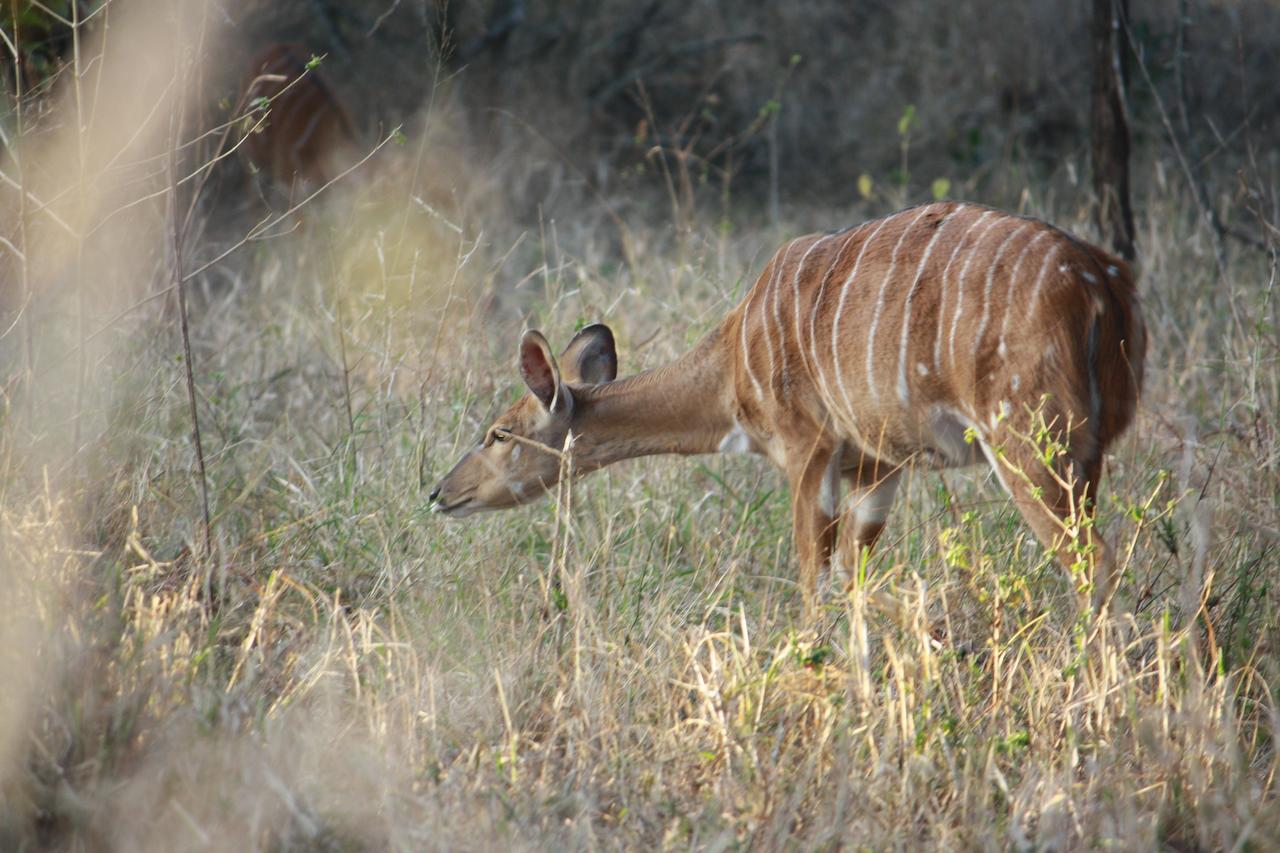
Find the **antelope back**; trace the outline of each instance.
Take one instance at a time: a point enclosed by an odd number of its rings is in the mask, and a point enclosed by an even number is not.
[[[251,163],[271,180],[285,187],[299,185],[305,189],[315,189],[333,178],[355,159],[358,141],[351,118],[336,93],[317,69],[307,70],[310,53],[298,45],[273,44],[264,49],[254,58],[243,87],[243,100],[252,129],[243,141],[242,148]],[[266,117],[253,109],[263,98],[268,100]]]
[[[875,457],[897,462],[936,446],[940,421],[987,429],[1049,404],[1048,418],[1069,425],[1077,458],[1094,457],[1131,421],[1142,380],[1145,335],[1131,272],[1123,262],[1043,222],[969,204],[943,202],[916,207],[842,232],[796,238],[777,252],[739,309],[739,395],[749,420],[781,422],[803,417],[854,438]]]

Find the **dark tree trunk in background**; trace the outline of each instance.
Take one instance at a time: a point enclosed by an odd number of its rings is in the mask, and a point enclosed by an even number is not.
[[[1100,232],[1114,251],[1127,260],[1134,259],[1134,228],[1129,189],[1129,167],[1130,139],[1125,103],[1125,37],[1122,28],[1128,21],[1128,0],[1093,0],[1091,32],[1092,55],[1091,120],[1091,168],[1095,202],[1094,217]]]

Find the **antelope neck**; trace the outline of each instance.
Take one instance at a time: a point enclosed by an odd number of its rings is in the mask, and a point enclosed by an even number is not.
[[[733,385],[730,367],[720,340],[723,329],[716,329],[683,356],[670,363],[611,383],[573,389],[575,409],[573,431],[581,436],[575,451],[575,465],[581,469],[594,469],[624,459],[657,454],[692,454],[716,452],[723,437],[734,425],[732,410]]]

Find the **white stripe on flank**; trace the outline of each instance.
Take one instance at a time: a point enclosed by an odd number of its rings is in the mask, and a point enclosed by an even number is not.
[[[828,281],[839,267],[849,246],[852,245],[856,236],[864,231],[867,224],[865,223],[851,230],[842,246],[836,251],[834,259],[828,269],[812,304],[810,319],[810,339],[809,343],[814,372],[824,401],[830,411],[835,409],[833,395],[829,394],[828,381],[824,373],[818,356],[816,326],[818,315],[823,305],[823,299]]]
[[[933,205],[925,205],[901,234],[891,256],[890,264],[882,282],[867,338],[866,357],[866,378],[872,398],[879,401],[879,394],[875,379],[873,365],[874,348],[880,319],[882,314],[889,285],[894,279],[900,250],[914,227]]]
[[[843,371],[838,351],[839,333],[839,326],[844,314],[844,307],[849,288],[856,277],[865,254],[880,232],[889,222],[902,214],[896,214],[883,219],[870,235],[863,242],[852,269],[841,290],[841,295],[838,301],[831,332],[831,345],[833,361],[833,367],[846,409],[852,410],[852,403],[843,376]]]
[[[908,292],[905,302],[899,349],[899,363],[897,392],[900,400],[904,405],[908,402],[909,394],[907,379],[907,364],[908,334],[912,305],[925,272],[925,268],[935,244],[946,226],[961,208],[956,208],[939,222],[922,255],[911,287]]]
[[[810,369],[805,361],[805,346],[801,332],[800,281],[804,266],[810,255],[818,246],[839,235],[835,234],[828,234],[818,239],[805,253],[800,260],[793,282],[793,294],[794,324],[795,339],[794,343],[801,369],[808,370],[812,373],[816,368]],[[815,377],[815,385],[820,386]]]
[[[1017,235],[1032,223],[1024,220],[1009,234],[996,250],[988,270],[983,298],[983,313],[973,341],[973,349],[975,354],[979,351],[985,330],[988,324],[990,315],[990,298],[995,274],[1002,256],[1007,248]]]
[[[785,398],[787,391],[787,359],[785,339],[779,309],[779,301],[780,283],[785,273],[785,267],[774,280],[771,288],[769,306],[772,316],[772,322],[770,326],[771,354],[771,379],[770,386],[779,399]],[[777,351],[781,359],[781,369],[780,374],[772,360],[773,351],[772,344],[772,332],[778,332],[778,340]]]
[[[941,278],[941,290],[938,303],[938,324],[935,339],[933,365],[935,372],[941,372],[942,325],[944,321],[948,278],[950,269],[960,250],[969,234],[982,220],[991,215],[994,211],[986,210],[972,222],[958,240],[943,270]]]
[[[981,242],[988,234],[994,225],[1009,217],[998,217],[990,222],[979,236],[972,243],[960,271],[957,283],[957,298],[950,333],[948,337],[948,351],[951,364],[954,369],[955,363],[955,344],[959,322],[963,313],[965,282],[969,268],[977,254]]]
[[[1009,285],[1006,292],[1004,307],[1004,313],[1001,324],[999,335],[998,353],[1003,358],[1006,354],[1006,345],[1005,338],[1011,313],[1012,298],[1014,289],[1017,285],[1020,268],[1033,246],[1052,232],[1046,228],[1026,243],[1019,253],[1009,277]]]
[[[758,287],[753,286],[744,303],[740,323],[740,330],[741,346],[743,354],[743,365],[751,382],[758,400],[763,400],[764,396],[763,389],[751,366],[751,360],[747,334],[749,311],[751,303],[759,291]]]
[[[776,283],[780,277],[796,241],[793,240],[787,244],[783,251],[783,255],[761,295],[760,320],[762,332],[766,342],[766,346],[769,359],[769,372],[766,380],[770,391],[774,389],[774,380],[777,373],[777,365],[773,343],[773,329],[768,316],[769,306],[768,302],[771,289],[776,289]]]
[[[1025,316],[1029,316],[1034,312],[1045,278],[1054,258],[1058,252],[1060,244],[1055,244],[1055,246],[1046,254],[1031,294],[1029,298],[1028,307]],[[1065,266],[1059,268],[1061,272]]]

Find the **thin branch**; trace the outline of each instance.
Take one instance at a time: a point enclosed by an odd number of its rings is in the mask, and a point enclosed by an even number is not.
[[[1131,48],[1131,52],[1156,105],[1163,125],[1180,167],[1188,183],[1201,220],[1210,226],[1214,237],[1215,257],[1220,279],[1225,282],[1227,278],[1225,255],[1222,245],[1223,226],[1209,200],[1207,191],[1202,182],[1197,179],[1184,152],[1168,110],[1155,84],[1129,24],[1127,16],[1120,15],[1121,27]]]
[[[4,171],[0,169],[0,183],[3,183],[16,190],[22,195],[24,199],[35,203],[37,207],[27,213],[44,213],[70,236],[76,238],[80,237],[73,228],[54,212],[50,207],[29,191],[25,191],[22,185],[11,178]]]
[[[173,100],[170,121],[168,172],[170,188],[167,206],[170,247],[170,270],[172,282],[169,289],[176,289],[181,336],[184,358],[185,375],[202,506],[204,537],[204,555],[212,556],[211,518],[206,467],[199,422],[192,352],[190,341],[188,309],[182,271],[183,263],[183,232],[179,222],[179,188],[177,184],[177,141],[182,136],[183,108],[181,94],[183,90],[178,87],[179,97]],[[186,68],[182,40],[183,34],[180,19],[176,57],[180,68],[179,75],[185,78]],[[209,577],[206,576],[206,601],[209,600]]]
[[[684,42],[671,46],[597,90],[590,98],[592,106],[606,103],[634,83],[642,80],[651,73],[681,57],[693,56],[715,49],[741,43],[759,43],[766,40],[758,32],[739,36],[728,36]]]

